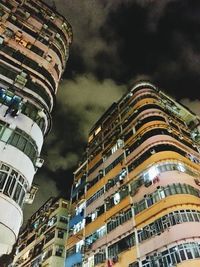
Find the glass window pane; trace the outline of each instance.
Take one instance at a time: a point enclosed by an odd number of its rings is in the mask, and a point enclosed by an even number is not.
[[[180,254],[181,258],[183,261],[187,259],[186,258],[185,254],[183,250],[180,250]]]
[[[23,151],[27,142],[27,140],[22,136],[20,136],[20,138],[18,142],[17,147],[22,151]]]
[[[4,172],[0,172],[0,190],[2,190],[4,186],[6,179],[7,175],[8,174]]]
[[[2,137],[1,138],[2,141],[7,142],[8,142],[9,139],[13,131],[12,129],[6,128],[3,133]]]
[[[9,196],[12,196],[13,190],[16,182],[16,178],[12,177],[12,181],[8,191]]]
[[[28,141],[27,143],[24,151],[25,154],[29,156],[31,153],[32,146],[31,145]]]
[[[18,204],[18,201],[22,187],[20,184],[18,184],[15,190],[14,197],[13,195],[14,202],[15,200]]]
[[[24,200],[25,194],[25,193],[24,189],[22,189],[20,197],[18,202],[19,206],[22,206]]]
[[[2,163],[1,170],[9,171],[10,168],[7,166],[3,164]]]
[[[10,196],[8,190],[9,192],[9,188],[11,184],[12,178],[10,175],[9,178],[7,180],[6,185],[3,191],[3,193],[9,196]]]
[[[17,146],[17,144],[19,140],[20,135],[16,133],[15,132],[12,136],[12,138],[10,142],[10,144],[14,145],[12,146]]]

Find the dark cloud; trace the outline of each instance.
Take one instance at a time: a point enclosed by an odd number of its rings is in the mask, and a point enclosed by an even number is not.
[[[51,171],[55,171],[59,169],[63,169],[65,170],[75,166],[78,161],[78,156],[83,150],[83,144],[87,139],[88,132],[92,125],[113,101],[117,100],[124,92],[124,87],[118,85],[113,81],[108,79],[101,82],[96,79],[93,75],[90,74],[77,76],[74,80],[64,80],[60,86],[60,89],[57,98],[57,106],[54,118],[54,126],[52,131],[46,141],[46,163]]]
[[[198,112],[198,105],[200,81],[200,37],[199,33],[200,23],[200,1],[178,0],[95,0],[56,0],[57,10],[67,17],[73,28],[74,40],[70,50],[70,55],[66,70],[64,74],[62,83],[59,89],[57,105],[53,115],[54,120],[53,129],[45,144],[43,155],[46,161],[43,170],[39,172],[36,179],[44,181],[48,175],[55,193],[69,196],[72,173],[80,158],[86,144],[86,138],[88,130],[96,120],[114,100],[118,99],[124,93],[124,85],[130,85],[137,78],[148,77],[167,92],[179,99],[186,98],[183,102]],[[47,186],[46,191],[50,191]]]

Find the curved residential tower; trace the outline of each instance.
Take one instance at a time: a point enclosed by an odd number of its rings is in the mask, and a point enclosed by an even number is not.
[[[72,31],[70,25],[64,18],[41,1],[37,0],[2,0],[0,3],[0,255],[10,253],[11,249],[17,238],[18,232],[23,220],[22,207],[24,201],[30,190],[34,175],[38,167],[42,166],[43,160],[39,157],[45,136],[51,127],[51,118],[50,113],[54,105],[58,84],[66,64],[69,46],[72,40]]]
[[[96,123],[90,131],[87,150],[85,159],[75,172],[74,182],[72,190],[71,201],[75,211],[69,222],[69,235],[66,248],[67,252],[66,267],[80,266],[85,267],[169,267],[175,266],[185,267],[200,266],[200,137],[200,121],[198,117],[182,105],[161,91],[152,84],[147,82],[138,83],[116,103],[109,108]]]

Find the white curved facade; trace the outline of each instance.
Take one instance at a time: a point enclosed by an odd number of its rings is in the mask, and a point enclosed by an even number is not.
[[[31,188],[32,182],[37,169],[41,166],[43,162],[40,158],[40,154],[45,136],[51,128],[51,118],[50,113],[54,105],[58,84],[64,69],[68,56],[68,48],[72,40],[72,34],[71,27],[65,19],[54,10],[39,0],[20,0],[7,0],[0,3],[0,8],[1,12],[0,17],[1,21],[0,30],[0,256],[4,254],[9,254],[17,239],[20,227],[23,221],[22,207],[26,196]]]

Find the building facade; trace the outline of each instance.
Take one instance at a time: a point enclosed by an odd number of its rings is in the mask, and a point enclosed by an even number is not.
[[[198,117],[185,107],[148,82],[139,82],[116,103],[112,105],[98,121],[90,131],[87,149],[82,164],[75,170],[71,198],[71,204],[76,209],[69,222],[69,236],[66,246],[67,259],[64,267],[112,267],[141,267],[200,266],[200,153],[200,121]]]
[[[72,39],[72,33],[71,28],[67,21],[55,11],[50,8],[40,0],[2,0],[0,3],[0,211],[0,255],[10,253],[13,245],[16,241],[19,230],[23,220],[22,207],[25,197],[31,190],[32,181],[37,168],[42,166],[43,161],[40,157],[44,137],[51,128],[51,118],[50,113],[54,105],[58,84],[64,69],[68,56],[68,49]]]
[[[16,255],[13,262],[11,266],[16,267],[48,267],[64,267],[65,257],[65,241],[67,233],[68,211],[68,203],[65,199],[60,199],[50,198],[37,212],[33,214],[24,228],[21,232],[18,239],[16,247]]]

